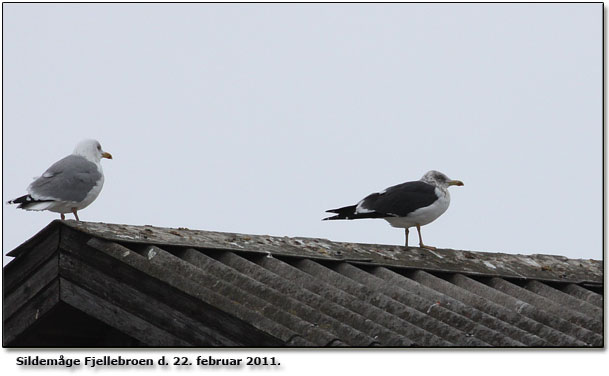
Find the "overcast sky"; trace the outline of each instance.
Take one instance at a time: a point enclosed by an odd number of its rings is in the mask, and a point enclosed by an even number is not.
[[[602,253],[602,3],[590,4],[254,4],[3,4],[3,202],[24,194],[28,184],[54,162],[72,152],[77,141],[96,137],[115,160],[102,160],[106,181],[98,200],[79,213],[80,220],[284,236],[320,237],[338,241],[392,244],[404,244],[404,230],[392,228],[384,220],[321,221],[328,209],[355,203],[368,194],[402,182],[416,180],[433,168],[465,183],[464,187],[451,187],[451,206],[445,214],[422,230],[425,244],[456,249],[527,254],[540,253],[599,259]],[[60,215],[48,212],[27,212],[3,204],[3,253],[12,250]],[[409,240],[413,246],[419,242],[415,231]]]

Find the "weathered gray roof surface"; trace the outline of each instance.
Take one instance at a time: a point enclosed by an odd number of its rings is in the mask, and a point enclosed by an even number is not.
[[[603,346],[603,279],[601,262],[545,255],[529,256],[439,249],[434,251],[397,246],[342,243],[321,239],[278,237],[124,225],[67,221],[54,221],[37,235],[8,254],[17,257],[4,269],[4,346],[59,346],[74,345],[103,346],[437,346],[566,347]]]

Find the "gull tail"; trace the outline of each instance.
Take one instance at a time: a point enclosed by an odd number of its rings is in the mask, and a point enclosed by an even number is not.
[[[17,208],[28,210],[44,210],[51,206],[54,200],[39,200],[35,199],[30,195],[28,194],[6,202],[8,204],[19,204]]]

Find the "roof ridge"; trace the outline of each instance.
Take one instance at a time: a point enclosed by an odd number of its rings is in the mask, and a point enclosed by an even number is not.
[[[296,237],[244,234],[190,229],[182,227],[169,228],[146,225],[131,225],[94,222],[81,222],[70,220],[55,220],[39,233],[8,254],[10,256],[18,256],[36,243],[35,239],[48,229],[57,226],[65,226],[94,237],[124,243],[146,244],[219,250],[250,254],[260,254],[332,262],[344,262],[394,268],[419,269],[435,272],[461,273],[470,276],[511,278],[525,280],[533,279],[552,282],[603,285],[602,262],[597,260],[571,259],[564,256],[539,254],[526,255],[447,249],[428,250],[415,247],[392,245],[337,242],[321,238]]]

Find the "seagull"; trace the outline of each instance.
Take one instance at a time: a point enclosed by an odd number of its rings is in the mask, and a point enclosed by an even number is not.
[[[34,180],[27,188],[28,194],[9,201],[8,204],[19,204],[19,209],[39,211],[44,210],[60,213],[61,219],[65,219],[64,213],[72,212],[79,222],[77,211],[85,208],[95,200],[101,191],[104,181],[104,176],[100,162],[102,158],[112,159],[112,155],[104,151],[98,141],[88,139],[77,144],[72,154],[67,156],[53,164],[39,177]]]
[[[451,180],[443,173],[433,170],[424,174],[420,180],[408,182],[393,186],[377,193],[370,194],[355,205],[347,206],[341,208],[328,210],[326,212],[337,214],[322,220],[332,220],[370,218],[383,218],[393,227],[404,228],[406,237],[405,246],[408,247],[409,227],[417,227],[420,247],[433,250],[435,247],[424,245],[421,235],[420,226],[428,224],[435,220],[447,210],[450,202],[449,186],[464,186],[463,182],[459,180]]]

